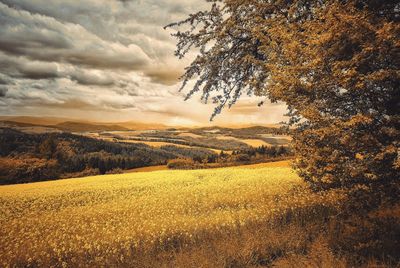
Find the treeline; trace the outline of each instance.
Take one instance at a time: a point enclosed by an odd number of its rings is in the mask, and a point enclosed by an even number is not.
[[[189,130],[193,133],[195,133],[201,135],[205,133],[203,132],[217,131],[218,134],[234,136],[239,138],[244,137],[250,136],[253,138],[261,134],[269,133],[275,135],[288,135],[292,132],[288,128],[283,126],[281,127],[274,127],[256,126],[252,126],[254,127],[234,128],[212,127],[199,128],[197,129]]]
[[[220,167],[247,164],[257,163],[287,159],[291,158],[293,154],[292,150],[288,147],[282,146],[272,146],[268,147],[264,145],[256,148],[250,148],[243,150],[238,150],[234,151],[230,154],[222,151],[218,154],[209,155],[203,158],[198,157],[188,158],[182,158],[170,160],[167,165],[169,169],[190,169],[205,168]]]
[[[273,158],[285,157],[291,155],[291,151],[286,146],[270,147],[262,146],[257,148],[247,147],[241,150],[235,150],[230,154],[223,151],[219,154],[204,148],[185,148],[172,145],[168,145],[157,148],[138,143],[111,142],[68,133],[29,134],[10,128],[0,128],[0,184],[22,183],[56,179],[60,178],[77,177],[110,173],[119,173],[126,170],[142,167],[167,164],[171,168],[182,168],[186,169],[203,168],[208,165],[221,166],[267,161]]]
[[[216,154],[210,150],[191,148],[181,148],[174,146],[165,146],[161,148],[156,148],[143,144],[119,143],[100,140],[67,133],[28,134],[9,128],[0,128],[0,183],[3,184],[31,182],[61,178],[74,177],[110,173],[117,173],[123,170],[141,167],[166,164],[169,160],[179,158],[204,158]]]
[[[183,136],[178,135],[182,132],[178,132],[174,129],[163,130],[152,132],[142,133],[135,138],[131,137],[129,138],[134,140],[143,141],[167,142],[184,145],[218,149],[223,150],[243,150],[252,147],[239,140],[242,139],[259,139],[273,145],[287,145],[289,140],[278,136],[289,135],[290,131],[285,127],[278,128],[255,126],[257,127],[253,127],[236,129],[216,127],[192,129],[188,129],[187,132],[197,135],[199,137]],[[119,139],[126,139],[126,137],[118,135],[110,134],[110,136]],[[223,136],[232,137],[232,139],[218,139],[217,136]],[[272,138],[268,135],[276,136]],[[262,135],[267,135],[266,138]]]
[[[137,137],[130,137],[129,139],[137,141],[141,141],[146,142],[144,141],[159,142],[166,142],[179,145],[191,146],[198,147],[207,148],[211,148],[223,150],[233,150],[250,148],[250,146],[243,142],[234,140],[223,140],[212,137],[207,137],[207,136],[199,138],[187,137],[179,137],[179,139],[175,136],[168,136],[163,133],[154,133],[150,134],[144,133],[146,134],[141,134]],[[120,135],[108,135],[118,140],[125,140],[126,138]]]

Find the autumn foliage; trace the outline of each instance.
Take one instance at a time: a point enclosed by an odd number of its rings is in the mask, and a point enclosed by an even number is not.
[[[283,101],[288,105],[291,125],[295,126],[293,145],[297,156],[295,165],[301,176],[316,190],[336,188],[356,188],[375,193],[383,191],[382,196],[398,198],[400,166],[399,148],[400,126],[399,59],[400,42],[399,7],[397,1],[268,1],[254,0],[234,1],[214,1],[210,10],[191,15],[187,20],[169,25],[181,29],[174,34],[178,40],[176,55],[183,58],[190,49],[199,48],[198,56],[187,68],[182,78],[184,87],[191,78],[198,80],[187,96],[200,92],[205,103],[211,98],[217,105],[212,118],[226,106],[233,105],[243,93],[268,97],[272,102]]]

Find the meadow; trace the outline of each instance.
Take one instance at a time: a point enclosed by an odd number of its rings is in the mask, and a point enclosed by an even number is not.
[[[160,171],[98,176],[0,187],[0,246],[0,267],[25,266],[31,267],[40,266],[73,267],[81,266],[196,267],[230,267],[238,261],[244,261],[245,266],[256,266],[275,261],[288,252],[306,254],[312,245],[311,241],[318,238],[305,233],[304,221],[323,220],[334,212],[337,203],[343,196],[339,193],[313,194],[288,166],[288,162],[281,162],[241,167],[185,171]]]

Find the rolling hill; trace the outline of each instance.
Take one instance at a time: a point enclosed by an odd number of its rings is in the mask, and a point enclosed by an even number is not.
[[[4,122],[13,123],[19,126],[36,126],[53,127],[65,131],[79,132],[82,131],[112,131],[135,130],[162,129],[166,129],[169,127],[163,124],[155,123],[146,123],[133,121],[121,122],[95,122],[84,120],[67,118],[49,117],[20,116],[19,116],[0,116],[0,121]]]
[[[59,123],[55,125],[54,126],[54,127],[63,131],[74,132],[91,132],[112,131],[125,131],[130,129],[123,127],[122,126],[113,124],[107,125],[96,124],[88,123],[76,122],[68,121],[66,122]]]
[[[1,203],[0,232],[0,266],[33,266],[46,267],[59,266],[72,267],[81,266],[96,267],[100,266],[117,267],[234,267],[226,264],[235,260],[238,267],[251,267],[245,263],[253,262],[255,267],[268,261],[271,265],[290,257],[290,252],[308,251],[309,244],[318,243],[316,229],[303,223],[306,219],[318,224],[335,211],[335,204],[341,197],[340,193],[318,194],[307,189],[302,181],[284,163],[276,167],[260,166],[188,171],[160,171],[101,176],[10,186],[0,186]],[[328,254],[327,250],[323,248],[317,252]],[[313,233],[313,239],[307,234]],[[332,262],[336,259],[326,259]]]

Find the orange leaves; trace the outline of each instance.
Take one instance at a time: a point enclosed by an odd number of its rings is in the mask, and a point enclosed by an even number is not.
[[[264,1],[244,0],[223,2],[229,7],[221,24],[226,26],[223,37],[217,40],[213,53],[204,56],[209,60],[208,64],[191,66],[193,70],[205,73],[200,83],[205,83],[205,91],[223,91],[228,100],[232,96],[232,92],[256,92],[267,96],[275,101],[283,101],[290,107],[291,123],[297,123],[298,128],[294,136],[296,153],[301,160],[299,166],[300,174],[316,188],[347,187],[355,183],[366,183],[379,177],[387,181],[393,181],[395,171],[393,167],[398,160],[395,155],[384,153],[390,144],[398,144],[398,136],[392,128],[398,125],[398,100],[400,27],[397,21],[398,6],[392,1],[374,1],[373,6],[369,1],[328,1]],[[193,78],[189,69],[187,78]]]
[[[400,34],[400,26],[398,23],[392,22],[386,22],[382,24],[380,28],[378,28],[376,32],[378,40],[388,42],[393,42],[395,46],[399,48],[400,46],[400,42],[399,38]]]
[[[354,127],[354,126],[370,124],[372,123],[373,119],[372,117],[367,115],[358,114],[356,115],[351,117],[351,119],[344,124],[349,127]]]
[[[363,160],[364,159],[364,155],[360,153],[356,153],[355,156],[355,158],[359,160]]]

